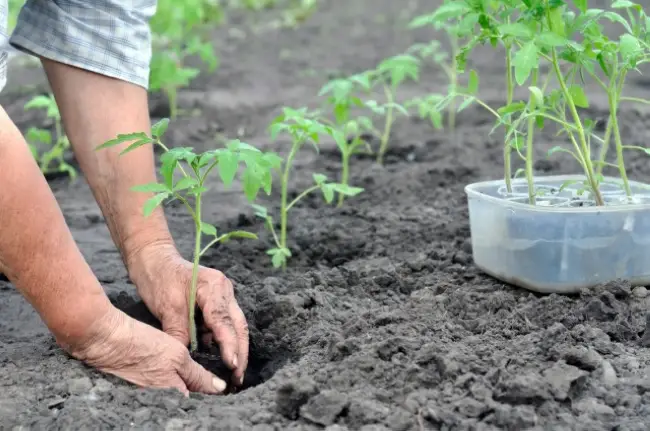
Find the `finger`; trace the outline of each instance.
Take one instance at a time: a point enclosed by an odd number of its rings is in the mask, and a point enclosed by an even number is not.
[[[179,390],[184,396],[188,397],[190,392],[187,387],[187,386],[184,382],[179,376],[175,376],[170,382],[170,384],[168,385],[163,386],[163,388],[171,388]]]
[[[211,286],[210,295],[205,295],[203,298],[204,303],[200,305],[203,311],[204,321],[205,325],[209,328],[213,335],[215,341],[219,344],[221,356],[228,367],[232,369],[237,369],[239,365],[238,352],[238,338],[230,312],[230,305],[233,301],[232,296],[222,292],[232,292],[232,283],[226,278],[222,281],[225,285],[220,289]]]
[[[209,394],[219,394],[224,392],[227,386],[226,382],[218,378],[204,368],[192,359],[188,353],[185,358],[185,361],[178,371],[179,375],[186,385],[188,390],[194,392],[199,392]]]
[[[249,331],[247,322],[243,312],[237,303],[233,301],[230,306],[230,313],[237,336],[238,348],[238,365],[233,376],[237,384],[241,386],[243,384],[244,374],[248,365],[249,345]]]
[[[229,304],[218,304],[210,314],[210,319],[207,324],[211,331],[214,339],[219,345],[221,356],[228,367],[234,370],[239,367],[239,358],[237,333],[235,329],[233,321],[229,313]]]

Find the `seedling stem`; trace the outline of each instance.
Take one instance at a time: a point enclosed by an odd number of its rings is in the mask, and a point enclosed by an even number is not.
[[[393,95],[391,89],[385,84],[383,86],[387,101],[387,107],[386,114],[384,131],[382,135],[380,146],[377,157],[377,161],[379,164],[383,164],[385,152],[386,152],[390,136],[391,129],[393,122],[393,114],[394,104]]]
[[[228,141],[226,148],[207,151],[201,154],[194,153],[192,148],[184,147],[170,149],[162,143],[161,139],[167,129],[169,120],[163,119],[151,127],[151,137],[143,132],[123,134],[99,146],[98,150],[124,144],[129,145],[119,153],[123,155],[147,144],[157,145],[165,151],[161,156],[161,166],[160,171],[164,181],[135,186],[132,191],[154,194],[145,202],[143,210],[146,218],[168,198],[176,199],[183,203],[194,223],[194,249],[192,259],[192,274],[188,295],[189,315],[190,351],[195,352],[198,347],[197,333],[195,321],[196,299],[201,258],[215,243],[223,243],[232,238],[242,238],[257,239],[257,235],[243,231],[232,231],[219,236],[216,227],[202,221],[203,193],[207,192],[206,179],[216,166],[218,168],[220,177],[227,188],[231,185],[242,162],[246,165],[243,176],[244,192],[249,201],[253,201],[261,188],[270,195],[272,178],[271,170],[277,168],[281,159],[272,153],[264,153],[253,147],[237,140]],[[201,246],[203,234],[214,237],[202,250]],[[182,174],[182,178],[175,182],[174,174],[177,170]],[[194,197],[194,208],[188,201],[189,197]],[[181,164],[186,163],[187,171]]]

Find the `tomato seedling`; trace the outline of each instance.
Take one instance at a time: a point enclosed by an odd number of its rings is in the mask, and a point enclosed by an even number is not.
[[[70,142],[63,129],[61,117],[56,101],[53,94],[36,96],[24,105],[24,110],[39,109],[45,109],[47,118],[53,120],[54,126],[54,133],[47,129],[41,128],[31,127],[26,131],[25,138],[29,145],[31,151],[41,170],[45,175],[64,172],[68,174],[71,179],[75,179],[77,175],[76,169],[64,160],[65,154],[70,148]],[[41,146],[46,148],[41,154],[39,150]]]
[[[367,92],[370,88],[370,81],[367,74],[361,74],[342,79],[335,79],[326,84],[319,92],[319,96],[326,96],[326,102],[333,120],[321,117],[321,121],[331,126],[331,134],[340,152],[342,169],[340,183],[349,187],[349,173],[351,157],[356,154],[372,154],[372,149],[364,137],[365,133],[379,138],[380,133],[375,129],[370,118],[365,116],[352,117],[351,110],[356,107],[363,107],[364,103],[356,93],[362,90]],[[341,207],[345,198],[345,194],[339,192],[337,206]]]
[[[450,22],[443,19],[448,12],[445,8],[441,8],[431,13],[415,17],[409,24],[409,28],[416,29],[428,26],[437,31],[443,30],[446,34],[450,45],[450,53],[444,52],[439,41],[434,40],[427,44],[416,44],[409,49],[409,53],[414,53],[423,58],[427,58],[443,70],[449,82],[448,93],[456,93],[459,80],[458,62],[457,58],[460,53],[460,41],[472,35],[475,22],[464,17],[453,18]],[[433,108],[445,97],[439,93],[425,97],[413,99],[409,104],[417,106],[421,118],[429,118],[435,128],[442,128],[442,119],[439,111]],[[447,107],[447,127],[450,131],[454,131],[456,126],[456,106],[452,100]]]
[[[170,109],[170,118],[175,119],[178,114],[178,89],[189,85],[191,81],[199,75],[200,69],[186,66],[186,58],[196,54],[208,67],[208,71],[212,72],[218,67],[218,59],[209,37],[209,32],[214,25],[222,23],[223,15],[220,4],[214,1],[202,0],[188,0],[180,3],[173,0],[159,0],[156,13],[152,18],[150,24],[152,31],[153,46],[150,72],[149,87],[151,91],[162,91],[168,98]]]
[[[391,132],[395,119],[395,111],[407,116],[409,115],[408,111],[400,104],[396,102],[396,95],[398,87],[409,78],[415,81],[419,80],[420,64],[420,60],[415,56],[408,54],[401,54],[384,60],[369,74],[371,81],[371,86],[381,85],[383,89],[386,99],[385,103],[381,104],[374,100],[365,101],[364,105],[374,113],[383,117],[385,121],[379,149],[377,153],[377,163],[383,164],[385,154],[387,150]]]
[[[585,188],[592,193],[597,205],[605,205],[599,189],[601,175],[593,166],[604,163],[606,148],[601,152],[602,162],[592,160],[592,139],[606,144],[612,134],[616,143],[617,163],[612,165],[618,169],[627,197],[631,196],[622,150],[640,148],[622,145],[617,117],[618,107],[627,74],[648,60],[648,28],[650,21],[641,6],[627,0],[615,0],[611,8],[625,10],[627,19],[617,12],[589,8],[585,0],[575,2],[576,11],[570,10],[564,0],[495,0],[482,5],[469,0],[445,3],[446,19],[452,17],[473,20],[480,29],[461,51],[459,63],[463,69],[468,54],[476,45],[488,42],[495,46],[502,42],[505,47],[508,79],[508,104],[497,111],[498,123],[506,126],[506,150],[504,154],[505,180],[510,192],[510,168],[508,155],[511,148],[517,149],[522,135],[526,135],[526,175],[529,183],[531,203],[534,203],[532,168],[534,128],[543,128],[548,120],[560,127],[560,133],[566,135],[572,148],[556,147],[549,153],[562,152],[570,154],[581,166],[585,175]],[[594,122],[580,114],[580,109],[590,107],[584,80],[589,75],[604,91],[609,102],[610,113],[605,140],[594,134]],[[624,31],[617,41],[606,36],[600,23],[604,19],[621,24]],[[515,85],[528,86],[530,97],[528,103],[512,101],[511,94]],[[538,80],[543,60],[550,70],[540,88]],[[557,84],[558,89],[546,91],[551,79]],[[519,133],[516,128],[522,123],[526,125],[526,133]],[[503,121],[504,117],[518,115],[517,121]],[[639,99],[628,98],[627,100],[643,102]],[[599,77],[599,71],[605,75],[604,79]]]
[[[169,119],[163,119],[152,126],[151,135],[141,132],[119,135],[115,138],[101,145],[96,149],[103,149],[129,143],[119,154],[124,155],[144,145],[153,144],[162,148],[160,173],[164,181],[134,186],[133,191],[154,194],[146,202],[143,209],[144,215],[148,216],[168,199],[181,201],[194,222],[195,230],[192,279],[189,294],[189,316],[191,351],[195,351],[197,347],[197,335],[195,322],[196,294],[200,259],[211,247],[218,243],[223,243],[233,238],[258,239],[255,234],[244,231],[235,231],[220,233],[215,226],[204,221],[202,211],[203,194],[208,190],[207,181],[210,174],[217,171],[226,188],[231,186],[241,166],[244,166],[242,177],[244,193],[249,201],[253,202],[261,190],[270,195],[272,187],[272,171],[280,166],[281,160],[275,153],[265,153],[254,147],[238,140],[231,140],[225,147],[197,154],[191,147],[180,147],[170,149],[162,142],[162,138],[168,127]],[[202,246],[203,234],[211,239],[206,245]],[[181,177],[177,182],[174,177],[179,171]]]
[[[324,174],[313,174],[314,185],[301,192],[297,197],[289,202],[288,195],[289,178],[294,160],[301,148],[308,143],[314,146],[317,151],[322,136],[327,135],[331,136],[336,133],[334,129],[318,121],[318,113],[308,112],[306,108],[294,109],[285,107],[282,114],[277,117],[270,125],[270,131],[272,139],[276,139],[280,133],[288,134],[292,142],[290,150],[282,168],[280,207],[280,234],[276,232],[274,220],[267,209],[260,205],[254,205],[257,215],[265,221],[265,225],[273,237],[275,246],[266,253],[271,256],[272,264],[275,268],[286,268],[287,261],[292,255],[287,243],[288,212],[302,199],[315,191],[320,190],[327,204],[334,201],[335,192],[347,196],[355,196],[362,192],[362,188],[352,187],[339,183],[330,182]]]

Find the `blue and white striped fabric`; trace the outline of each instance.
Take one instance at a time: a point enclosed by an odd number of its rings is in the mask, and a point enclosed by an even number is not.
[[[20,12],[16,27],[8,42],[14,47],[27,53],[139,85],[148,89],[149,70],[151,57],[151,36],[149,21],[156,11],[157,0],[27,0]],[[6,0],[0,0],[0,34],[6,34],[6,26],[8,9]],[[3,64],[3,54],[0,54],[0,90],[4,84],[3,78],[6,74],[6,57]]]

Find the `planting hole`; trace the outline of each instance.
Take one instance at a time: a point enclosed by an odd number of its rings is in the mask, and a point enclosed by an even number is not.
[[[263,342],[262,334],[253,327],[249,327],[249,360],[243,384],[239,389],[231,385],[231,371],[221,359],[218,346],[214,343],[206,347],[200,340],[198,349],[192,356],[194,360],[209,371],[228,383],[227,393],[237,393],[261,384],[270,379],[292,356],[292,351],[285,346],[276,344],[268,345]],[[157,318],[151,313],[142,301],[135,301],[123,293],[114,301],[114,305],[133,318],[161,330],[161,325]],[[202,326],[202,315],[197,309],[197,329]]]

